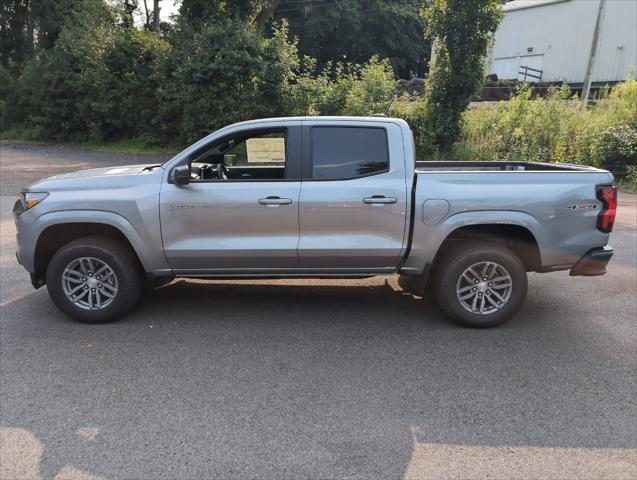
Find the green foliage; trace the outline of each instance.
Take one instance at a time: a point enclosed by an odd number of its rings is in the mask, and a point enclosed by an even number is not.
[[[424,24],[419,14],[419,4],[411,0],[316,0],[298,1],[291,2],[282,2],[275,13],[275,18],[285,18],[289,21],[291,34],[299,39],[299,49],[302,56],[309,56],[317,60],[317,67],[321,70],[333,67],[342,62],[362,64],[375,55],[381,58],[388,58],[395,72],[403,79],[416,75],[422,76],[425,72],[430,50],[429,44],[422,36]],[[332,78],[336,77],[336,71],[329,71]]]
[[[637,166],[637,125],[630,126],[625,124],[609,125],[602,130],[601,137],[597,149],[599,157],[594,160],[602,168],[610,170],[620,177],[624,177],[627,175],[629,166]]]
[[[627,168],[626,174],[621,185],[625,188],[634,192],[637,191],[637,165],[629,165]]]
[[[203,0],[183,0],[176,24],[159,34],[136,28],[132,23],[132,14],[139,2],[127,0],[114,7],[103,0],[41,0],[29,21],[42,31],[37,57],[20,59],[20,68],[0,68],[0,112],[3,132],[15,132],[27,137],[79,142],[117,141],[135,137],[147,144],[168,144],[192,141],[226,124],[253,118],[283,115],[364,115],[386,111],[390,107],[396,86],[393,68],[389,60],[372,55],[370,51],[358,53],[371,59],[360,64],[299,56],[297,39],[289,40],[287,22],[270,22],[267,29],[256,28],[255,19],[272,0],[242,0],[235,2]],[[356,18],[339,17],[341,28],[350,35],[348,42],[365,43],[384,29],[397,31],[394,51],[400,50],[402,44],[426,43],[408,41],[401,36],[415,18],[419,37],[422,24],[415,7],[405,0],[395,0],[391,2],[337,0],[339,12],[356,9]],[[24,12],[17,11],[18,24],[15,34],[26,34]],[[364,8],[378,10],[373,28],[363,14]],[[11,0],[17,9],[27,0]],[[346,19],[355,29],[343,26]]]
[[[548,161],[551,157],[550,144],[560,148],[568,148],[559,126],[563,121],[566,127],[572,126],[572,117],[565,101],[570,93],[568,89],[552,91],[545,100],[531,100],[531,88],[526,83],[509,102],[502,102],[485,104],[466,111],[462,139],[468,140],[474,150],[474,154],[479,158],[518,161],[529,159],[537,161]]]
[[[428,160],[437,159],[439,153],[436,149],[432,147],[428,126],[427,113],[424,102],[418,97],[412,98],[407,95],[405,95],[392,104],[390,109],[389,116],[401,118],[408,123],[413,133],[416,150],[417,160]]]
[[[603,89],[594,107],[585,110],[566,87],[554,90],[543,100],[532,100],[529,86],[523,86],[509,102],[490,103],[466,110],[469,96],[482,79],[482,61],[489,35],[499,20],[498,0],[430,0],[423,12],[429,37],[438,39],[438,58],[423,98],[406,95],[396,99],[395,58],[387,59],[363,50],[360,43],[369,41],[369,27],[376,35],[384,31],[372,21],[388,22],[398,40],[405,31],[390,22],[413,14],[412,1],[336,0],[298,2],[318,14],[304,26],[324,29],[329,36],[316,40],[337,50],[318,58],[298,55],[307,45],[308,38],[290,38],[287,22],[271,22],[267,28],[259,28],[255,20],[270,0],[242,0],[235,2],[203,0],[183,0],[179,21],[159,34],[135,27],[130,20],[136,0],[125,0],[118,9],[101,0],[41,0],[25,18],[24,0],[8,0],[1,8],[10,14],[0,20],[0,38],[11,40],[0,48],[0,130],[4,138],[100,143],[106,142],[132,149],[191,142],[226,124],[248,119],[288,115],[369,115],[380,112],[405,119],[413,130],[419,159],[452,158],[488,160],[533,160],[583,163],[611,169],[619,176],[634,182],[637,162],[637,82],[631,79],[613,90]],[[339,60],[348,48],[364,59],[357,63]],[[361,5],[378,10],[375,21],[361,11]],[[38,27],[37,41],[29,40],[29,29]],[[29,45],[37,50],[35,57],[28,52]]]
[[[388,60],[379,60],[377,56],[373,56],[362,68],[360,74],[360,78],[353,82],[351,90],[348,93],[345,102],[345,111],[351,115],[371,115],[375,113],[385,113],[391,104],[394,95],[396,90],[396,83],[391,65]]]
[[[435,45],[435,58],[427,84],[425,94],[425,114],[427,118],[427,133],[434,148],[449,150],[460,132],[460,122],[462,114],[469,104],[470,97],[474,94],[483,81],[483,63],[491,37],[495,31],[502,17],[501,0],[428,0],[422,12],[426,27],[425,34]]]
[[[132,28],[121,28],[116,32],[108,46],[104,49],[102,59],[105,69],[101,84],[99,99],[96,103],[101,119],[97,124],[99,129],[99,136],[106,138],[121,138],[123,130],[127,136],[144,138],[148,142],[158,141],[160,136],[153,134],[149,127],[153,125],[157,113],[158,90],[164,80],[160,74],[159,68],[170,51],[170,45],[153,33]]]
[[[40,57],[28,63],[18,81],[19,87],[16,102],[19,111],[29,112],[27,127],[40,128],[53,138],[74,138],[88,131],[94,132],[96,123],[100,122],[100,115],[96,108],[95,87],[99,85],[104,71],[104,66],[100,59],[104,46],[112,40],[113,22],[112,12],[97,0],[85,0],[85,9],[82,13],[75,15],[69,27],[63,30],[54,48],[48,51],[44,51]]]
[[[3,112],[6,123],[41,130],[49,138],[78,141],[89,138],[104,139],[142,135],[153,120],[157,103],[156,92],[159,81],[157,66],[168,50],[168,45],[154,34],[123,26],[117,22],[117,12],[110,9],[101,0],[83,0],[83,9],[71,16],[52,49],[47,50],[27,65],[17,81],[15,91],[6,93],[9,108]]]
[[[0,64],[14,73],[19,73],[25,65],[33,56],[37,48],[42,49],[48,49],[52,48],[64,25],[75,14],[80,13],[84,5],[82,0],[3,0],[0,4]]]
[[[585,109],[577,99],[569,99],[569,90],[566,86],[549,94],[545,99],[531,100],[529,85],[521,87],[516,95],[509,102],[487,103],[471,108],[464,113],[460,143],[454,148],[454,153],[461,158],[478,160],[551,161],[587,164],[611,170],[619,177],[627,176],[631,166],[637,165],[637,81],[629,77],[625,82],[614,89],[591,108]]]
[[[251,20],[268,2],[268,0],[234,0],[228,1],[206,0],[182,0],[179,11],[181,24],[196,28],[199,28],[207,24],[212,20],[221,23],[226,20],[237,21]]]
[[[284,99],[288,79],[293,75],[292,70],[298,61],[294,45],[287,41],[286,25],[277,26],[271,38],[264,39],[254,26],[242,24],[238,21],[227,21],[223,23],[211,22],[198,31],[186,30],[178,33],[190,39],[177,42],[164,67],[164,84],[160,89],[161,106],[158,126],[164,137],[168,137],[175,124],[179,125],[179,138],[189,142],[227,124],[252,118],[281,115],[283,111]]]
[[[342,115],[345,110],[345,102],[356,78],[352,65],[339,63],[334,65],[328,64],[324,70],[318,69],[316,60],[309,57],[304,57],[302,63],[303,65],[292,78],[287,90],[285,109],[289,115]],[[329,72],[333,72],[334,78],[332,79]]]
[[[18,117],[18,112],[16,112],[15,97],[15,93],[17,86],[14,78],[4,66],[0,65],[0,129],[5,129],[11,122],[9,121]]]
[[[286,109],[289,115],[369,115],[386,112],[390,106],[396,90],[396,83],[390,61],[373,56],[369,61],[361,65],[343,64],[328,64],[324,70],[314,74],[304,71],[291,77],[292,82],[287,89],[286,100]],[[316,65],[314,60],[306,58],[304,62],[307,70],[314,71]]]
[[[53,47],[64,26],[73,16],[81,13],[83,7],[85,6],[82,0],[40,0],[38,1],[31,1],[31,12],[37,31],[37,40],[38,48],[43,49],[48,49]]]
[[[0,5],[0,64],[3,68],[12,72],[19,71],[27,59],[31,57],[33,50],[33,28],[29,16],[28,5],[22,0],[4,0]]]

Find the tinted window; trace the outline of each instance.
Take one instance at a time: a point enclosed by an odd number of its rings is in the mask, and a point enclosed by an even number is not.
[[[379,128],[315,127],[312,130],[312,146],[313,178],[320,179],[328,179],[349,178],[377,173],[388,170],[389,166],[386,130]]]

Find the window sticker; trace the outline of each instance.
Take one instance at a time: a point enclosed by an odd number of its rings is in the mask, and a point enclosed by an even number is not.
[[[247,158],[248,163],[285,163],[285,138],[251,138],[246,140]]]

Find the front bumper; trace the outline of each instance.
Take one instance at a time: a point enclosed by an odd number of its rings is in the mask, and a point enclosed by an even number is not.
[[[574,265],[570,271],[570,276],[596,276],[603,275],[607,273],[606,267],[612,257],[614,252],[612,247],[608,246],[593,249],[588,252]]]

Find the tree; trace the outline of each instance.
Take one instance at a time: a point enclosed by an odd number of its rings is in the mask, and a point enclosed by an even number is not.
[[[37,32],[37,47],[40,49],[49,49],[53,47],[65,24],[75,15],[81,12],[85,5],[85,0],[31,0],[32,6],[33,21]]]
[[[46,50],[52,48],[60,33],[66,21],[75,13],[79,12],[84,4],[83,0],[3,0],[0,9],[0,63],[6,68],[13,72],[19,73],[39,48]]]
[[[199,28],[213,18],[221,23],[228,20],[235,21],[242,21],[246,22],[257,17],[259,13],[270,7],[277,0],[234,0],[230,1],[216,0],[182,0],[179,11],[180,20],[184,23],[193,27]],[[265,15],[266,21],[269,15]]]
[[[129,137],[156,139],[152,125],[157,113],[157,92],[162,81],[159,66],[167,55],[170,46],[160,37],[152,32],[142,31],[127,23],[125,12],[110,7],[102,0],[82,0],[82,7],[67,20],[52,49],[41,51],[26,67],[16,83],[16,91],[10,103],[12,109],[7,112],[10,123],[37,130],[44,138],[77,141],[89,139],[107,140]]]
[[[153,30],[154,32],[159,33],[160,29],[160,12],[159,1],[161,0],[154,0],[153,15]]]
[[[22,0],[4,0],[0,9],[0,64],[10,71],[15,72],[19,71],[24,63],[31,55],[33,47],[33,37],[29,38],[27,25],[30,20],[30,13],[28,3]]]
[[[433,145],[443,151],[449,150],[459,133],[461,116],[468,105],[471,97],[482,84],[484,77],[484,62],[492,35],[496,30],[503,15],[501,8],[502,0],[428,0],[422,12],[426,24],[425,35],[434,43],[435,59],[426,87],[424,103],[427,127]]]
[[[269,4],[264,5],[256,16],[255,19],[255,23],[258,29],[262,29],[265,25],[269,19],[274,13],[276,9],[281,2],[281,0],[271,0]]]
[[[126,27],[134,27],[134,12],[138,9],[138,5],[137,0],[123,0],[121,10],[122,8],[122,25]]]
[[[429,43],[423,40],[423,20],[419,13],[418,3],[411,0],[303,0],[292,2],[281,2],[274,15],[278,19],[286,18],[289,22],[291,35],[298,37],[300,53],[317,59],[317,68],[321,69],[328,63],[334,66],[339,62],[364,63],[374,55],[389,59],[395,72],[402,78],[409,78],[414,75],[421,76],[425,73],[429,55]]]
[[[178,135],[180,140],[193,141],[227,124],[247,119],[282,115],[285,102],[285,87],[293,74],[292,70],[299,62],[294,44],[287,41],[287,29],[285,25],[275,29],[271,38],[265,38],[253,23],[247,23],[235,16],[222,21],[209,21],[197,30],[179,29],[172,37],[174,49],[164,68],[164,78],[159,105],[160,114],[157,124],[168,127],[162,132],[165,137]],[[174,123],[178,124],[181,131],[175,132]]]

